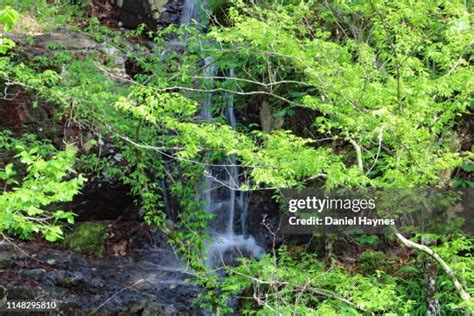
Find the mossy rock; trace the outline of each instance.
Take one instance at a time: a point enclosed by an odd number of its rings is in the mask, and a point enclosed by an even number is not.
[[[382,252],[378,251],[366,250],[361,255],[358,261],[359,262],[358,267],[359,271],[363,274],[369,275],[374,273],[378,270],[383,271],[387,271],[389,267],[390,263],[390,258]]]
[[[107,228],[104,224],[85,222],[77,225],[71,233],[66,239],[66,245],[70,248],[75,251],[92,253],[103,254],[105,250],[105,243],[107,239]]]

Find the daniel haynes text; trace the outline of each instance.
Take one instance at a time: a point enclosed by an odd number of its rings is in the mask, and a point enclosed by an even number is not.
[[[289,224],[293,226],[370,226],[374,227],[381,226],[395,226],[395,219],[374,218],[364,217],[351,217],[335,218],[327,216],[323,218],[319,217],[312,216],[307,218],[298,218],[294,216],[288,218]]]

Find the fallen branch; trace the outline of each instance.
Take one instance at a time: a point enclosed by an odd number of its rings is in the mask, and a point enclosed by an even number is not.
[[[128,289],[132,288],[141,283],[145,281],[145,279],[140,279],[138,280],[129,286],[125,287],[120,290],[116,292],[101,304],[91,313],[91,315],[95,315],[98,311],[115,297],[122,292]]]

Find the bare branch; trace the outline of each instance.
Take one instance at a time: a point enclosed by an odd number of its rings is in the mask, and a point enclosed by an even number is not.
[[[199,79],[209,79],[226,80],[231,80],[245,82],[258,85],[265,87],[266,87],[283,84],[295,84],[307,86],[313,86],[313,85],[306,82],[293,80],[283,80],[271,82],[267,83],[249,79],[233,77],[221,76],[213,76],[209,77],[201,76],[192,76],[192,78]]]
[[[385,125],[380,128],[378,136],[378,146],[377,153],[374,159],[374,161],[372,165],[368,170],[366,174],[367,175],[370,173],[375,166],[377,162],[380,155],[381,150],[382,146],[383,138],[383,131],[385,127]]]
[[[359,168],[362,173],[364,169],[363,166],[362,156],[361,149],[360,145],[358,145],[353,139],[350,139],[349,141],[352,145],[354,148],[356,152],[357,163],[358,167]]]
[[[135,282],[129,286],[123,288],[115,293],[106,300],[95,309],[91,314],[94,315],[105,305],[109,302],[116,296],[122,292],[128,289],[132,288],[141,283],[145,281],[145,279],[139,279],[139,280]]]
[[[435,252],[430,248],[424,245],[416,243],[406,238],[397,230],[395,230],[395,234],[400,241],[407,247],[416,249],[421,251],[427,254],[437,261],[438,263],[446,273],[453,283],[453,284],[462,300],[466,302],[470,300],[471,298],[468,292],[465,291],[462,285],[446,262]]]

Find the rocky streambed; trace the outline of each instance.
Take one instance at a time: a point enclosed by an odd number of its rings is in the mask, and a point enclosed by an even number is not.
[[[144,224],[136,222],[127,222],[118,224],[110,223],[106,226],[108,236],[101,254],[68,249],[74,243],[49,244],[41,241],[24,243],[14,240],[3,240],[0,245],[0,285],[6,288],[8,301],[19,300],[56,301],[59,308],[50,314],[77,315],[201,315],[199,308],[193,303],[200,290],[187,280],[193,276],[180,261],[166,242],[164,238]],[[114,231],[122,231],[122,236],[114,235]]]

